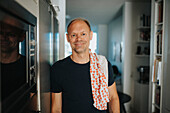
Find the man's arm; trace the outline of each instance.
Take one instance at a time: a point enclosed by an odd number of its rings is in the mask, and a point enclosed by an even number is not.
[[[108,87],[109,95],[109,101],[110,99],[109,106],[109,113],[120,113],[120,107],[118,93],[117,95],[116,83],[115,82],[110,86]]]
[[[62,92],[60,93],[52,93],[52,100],[51,113],[62,113]]]

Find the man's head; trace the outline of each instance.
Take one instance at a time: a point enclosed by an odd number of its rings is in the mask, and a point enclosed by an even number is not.
[[[0,22],[0,40],[1,52],[6,53],[10,53],[10,52],[18,50],[19,44],[19,42],[22,42],[25,38],[25,31],[18,28],[14,26],[7,24],[3,22]]]
[[[89,51],[90,40],[92,39],[93,33],[91,30],[90,25],[88,21],[82,18],[77,18],[73,20],[72,20],[68,26],[67,29],[67,40],[70,44],[72,49],[72,52],[81,53],[83,53]]]

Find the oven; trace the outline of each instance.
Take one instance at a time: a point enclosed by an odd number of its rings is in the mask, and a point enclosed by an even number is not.
[[[0,3],[0,64],[1,79],[0,85],[1,89],[0,94],[0,100],[1,104],[0,105],[1,111],[0,113],[26,113],[32,111],[37,111],[36,108],[37,99],[33,99],[36,97],[37,93],[37,84],[36,86],[37,78],[37,25],[37,21],[36,17],[29,13],[26,9],[22,7],[17,3],[13,0],[1,0]]]

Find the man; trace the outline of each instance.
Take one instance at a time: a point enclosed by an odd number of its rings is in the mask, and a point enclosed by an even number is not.
[[[16,99],[17,100],[21,94],[21,93],[17,92],[25,83],[26,85],[26,57],[20,54],[19,53],[19,42],[22,42],[25,38],[25,31],[17,27],[18,23],[14,21],[6,19],[2,20],[4,21],[0,21],[0,58],[1,76],[1,93],[2,109],[2,113],[4,113],[8,111],[10,109],[9,106],[13,106],[12,105]],[[19,103],[12,108],[19,110],[20,109],[15,106],[19,106]],[[22,101],[26,101],[23,99],[22,97]]]
[[[98,63],[99,59],[96,54],[91,53],[89,49],[90,40],[92,39],[93,33],[91,30],[89,22],[86,20],[81,18],[77,18],[72,20],[67,28],[68,35],[67,33],[67,40],[70,44],[72,49],[72,55],[64,59],[57,62],[52,66],[51,73],[51,83],[52,101],[52,105],[51,112],[54,113],[107,113],[108,109],[110,113],[120,113],[119,100],[117,93],[116,86],[113,77],[113,71],[110,63],[108,62],[106,73],[108,70],[108,75],[104,75],[104,71],[101,68],[103,64]],[[97,76],[99,78],[94,78]],[[108,102],[108,107],[107,105]]]
[[[19,42],[21,42],[25,39],[25,35],[23,31],[16,27],[9,24],[3,23],[5,22],[0,22],[0,48],[1,46],[0,53],[1,57],[0,59],[2,76],[2,99],[6,99],[6,98],[23,84],[26,83],[26,59],[24,55],[19,54]]]

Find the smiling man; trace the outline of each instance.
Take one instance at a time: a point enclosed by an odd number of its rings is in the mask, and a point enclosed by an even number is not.
[[[0,60],[1,70],[1,74],[2,96],[2,101],[4,100],[19,88],[25,83],[26,83],[26,59],[24,55],[19,54],[19,42],[22,42],[25,38],[25,32],[22,30],[16,27],[6,23],[0,21]]]
[[[0,60],[1,80],[1,93],[2,109],[2,113],[6,113],[9,110],[14,110],[14,108],[16,113],[20,106],[21,104],[26,103],[27,97],[22,98],[22,100],[19,100],[20,95],[22,94],[20,90],[20,92],[17,91],[26,83],[26,57],[20,54],[19,51],[19,43],[23,41],[25,38],[25,31],[19,28],[18,26],[20,25],[17,21],[7,18],[3,19],[3,21],[0,21]],[[15,99],[17,103],[18,104],[14,104],[13,100]],[[9,109],[9,106],[11,106],[11,109]]]
[[[67,28],[68,35],[67,33],[67,40],[70,44],[72,49],[72,55],[68,56],[68,57],[53,64],[51,71],[51,83],[52,101],[52,105],[51,112],[54,113],[108,113],[106,112],[113,113],[120,113],[119,103],[119,99],[117,93],[116,87],[113,76],[113,71],[110,63],[106,60],[104,56],[100,56],[96,54],[91,52],[89,48],[90,40],[92,39],[93,33],[91,30],[90,25],[88,21],[82,18],[77,18],[72,20]]]

